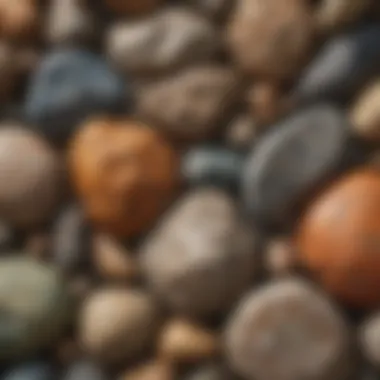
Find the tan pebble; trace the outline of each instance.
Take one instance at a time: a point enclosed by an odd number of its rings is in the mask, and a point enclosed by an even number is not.
[[[267,246],[265,254],[265,264],[268,271],[272,276],[277,277],[285,275],[291,272],[295,265],[295,252],[292,246],[290,241],[285,238],[277,238],[270,241]]]
[[[146,363],[126,372],[125,374],[121,376],[120,380],[172,380],[175,378],[173,370],[169,365],[163,362],[159,361],[151,361],[153,362]]]
[[[241,114],[236,116],[227,127],[225,139],[226,139],[227,144],[233,148],[246,148],[250,147],[257,136],[259,127],[253,117],[247,113],[248,114]]]
[[[174,319],[164,326],[159,340],[158,347],[159,354],[161,357],[174,363],[191,363],[209,359],[214,357],[218,354],[219,348],[219,344],[218,339],[215,333],[192,322],[180,319]]]
[[[99,275],[106,280],[125,281],[133,280],[137,276],[138,272],[137,265],[130,252],[126,249],[115,239],[107,235],[101,234],[94,234],[92,245],[94,265]]]

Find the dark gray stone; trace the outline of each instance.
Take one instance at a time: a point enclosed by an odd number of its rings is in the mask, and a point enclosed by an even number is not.
[[[29,363],[25,363],[11,369],[5,372],[5,373],[1,378],[1,380],[57,380],[57,375],[54,370],[52,366],[47,363],[41,362],[31,362]]]
[[[182,173],[186,181],[193,186],[206,185],[210,185],[230,190],[236,190],[240,181],[243,159],[242,155],[226,148],[209,146],[204,146],[192,149],[184,156],[182,164]]]
[[[317,99],[330,99],[340,101],[344,101],[354,93],[368,79],[380,72],[380,26],[369,26],[350,33],[342,35],[327,41],[326,45],[322,48],[320,52],[307,68],[295,89],[294,95],[297,100],[301,102],[309,101]]]
[[[107,380],[108,378],[102,370],[94,363],[87,361],[81,361],[73,364],[69,367],[66,373],[63,377],[63,380]]]
[[[104,113],[117,113],[125,109],[128,104],[130,89],[126,88],[126,81],[111,69],[101,57],[84,50],[67,48],[54,51],[48,54],[42,61],[32,77],[26,98],[25,110],[26,118],[48,137],[56,142],[64,142],[84,119],[94,114],[98,115]]]
[[[317,105],[299,112],[275,126],[255,147],[246,162],[243,175],[243,198],[248,211],[255,217],[266,223],[275,225],[287,222],[292,215],[296,202],[319,184],[341,164],[348,141],[348,128],[343,114],[337,109],[327,105]]]

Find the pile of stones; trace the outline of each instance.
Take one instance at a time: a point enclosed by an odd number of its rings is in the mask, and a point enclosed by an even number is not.
[[[378,0],[0,0],[0,380],[375,380],[380,378],[380,4]]]

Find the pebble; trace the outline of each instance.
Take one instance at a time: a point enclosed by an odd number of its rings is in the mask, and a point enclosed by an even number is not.
[[[158,342],[158,348],[159,356],[164,359],[173,364],[188,363],[194,363],[214,358],[219,352],[219,344],[217,335],[212,331],[202,326],[187,320],[177,318],[171,320],[165,325],[163,327]]]
[[[110,236],[99,233],[93,236],[92,243],[92,248],[93,260],[96,271],[100,276],[103,279],[107,281],[124,282],[130,282],[136,279],[139,272],[137,263],[131,252],[127,249],[119,242]]]
[[[302,103],[315,101],[319,99],[341,102],[345,101],[353,95],[370,78],[379,73],[380,61],[380,27],[376,25],[370,25],[337,36],[327,41],[305,69],[293,91],[293,95],[297,102]]]
[[[44,140],[32,132],[16,124],[3,124],[0,129],[0,178],[2,185],[0,189],[0,216],[7,222],[18,227],[28,227],[35,226],[48,220],[53,214],[60,197],[60,190],[62,179],[61,163],[58,156]]]
[[[27,41],[36,36],[39,28],[39,12],[37,0],[19,0],[15,2],[7,0],[0,0],[0,38],[7,40],[20,41]]]
[[[287,80],[296,74],[307,56],[312,43],[313,31],[312,13],[310,7],[303,0],[290,0],[282,3],[276,0],[238,0],[228,28],[227,37],[232,57],[245,73],[251,75],[276,80]]]
[[[270,240],[267,244],[265,251],[264,259],[266,268],[270,275],[275,278],[281,277],[289,274],[294,270],[296,263],[296,253],[291,241],[289,239],[282,237],[278,237]]]
[[[308,206],[299,222],[296,232],[295,240],[302,262],[333,296],[349,305],[360,308],[366,308],[377,307],[380,302],[380,279],[378,273],[380,266],[378,237],[380,233],[380,174],[376,169],[362,168],[341,177],[321,192]]]
[[[65,143],[82,121],[93,114],[112,113],[117,113],[127,108],[130,99],[131,89],[124,79],[111,69],[103,58],[95,54],[85,50],[74,48],[60,48],[46,54],[40,62],[30,81],[26,96],[25,107],[25,114],[30,123],[51,140],[60,144]]]
[[[97,364],[87,360],[83,360],[72,363],[69,367],[64,375],[62,380],[109,380],[109,377],[105,375],[105,373],[99,368]]]
[[[371,142],[376,142],[380,141],[380,112],[378,107],[380,96],[380,80],[375,81],[360,94],[359,95],[352,108],[350,113],[350,117],[352,128],[352,132],[358,137]]]
[[[179,176],[178,159],[173,147],[153,129],[146,125],[136,121],[120,119],[109,119],[105,118],[91,120],[82,126],[71,142],[69,157],[70,174],[76,191],[84,206],[86,213],[97,227],[111,234],[126,237],[135,236],[150,228],[172,199],[176,192]]]
[[[127,22],[120,22],[111,27],[107,37],[107,45],[108,55],[113,63],[125,72],[137,75],[150,75],[175,69],[196,63],[206,61],[213,57],[219,49],[220,43],[216,28],[206,19],[186,8],[166,8],[150,17]]]
[[[285,225],[293,218],[296,203],[318,185],[341,164],[344,152],[347,146],[348,136],[348,128],[344,114],[334,107],[327,105],[316,105],[298,112],[281,121],[259,141],[250,154],[244,168],[242,188],[244,201],[247,209],[254,217],[259,219],[266,224]]]
[[[96,291],[85,300],[82,306],[79,319],[79,335],[81,344],[85,351],[98,360],[107,363],[121,363],[125,360],[133,358],[140,354],[143,350],[151,344],[159,324],[158,311],[156,306],[151,296],[141,291],[124,288],[116,288],[106,287]]]
[[[89,231],[82,209],[76,204],[70,204],[63,209],[59,216],[58,215],[51,234],[52,238],[51,256],[54,263],[62,270],[67,273],[72,273],[78,271],[86,262],[86,257],[89,251]]]
[[[251,147],[255,141],[260,131],[259,125],[255,121],[253,117],[247,113],[242,113],[235,116],[226,128],[225,138],[226,144],[230,147],[237,150],[245,150]]]
[[[338,32],[342,29],[350,26],[360,21],[364,14],[369,10],[372,5],[371,0],[353,0],[349,1],[343,0],[321,0],[317,8],[316,17],[317,28],[321,33],[326,35]]]
[[[173,369],[166,363],[159,361],[155,360],[141,365],[131,370],[126,372],[125,374],[121,376],[119,380],[175,380],[175,375]]]
[[[380,368],[380,317],[379,313],[375,313],[364,320],[359,327],[358,338],[361,350],[365,358],[370,363],[377,368]]]
[[[223,147],[213,146],[195,146],[186,153],[182,160],[182,175],[190,186],[213,186],[228,190],[236,190],[240,182],[241,170],[243,162],[243,155]]]
[[[185,195],[169,213],[153,233],[147,239],[140,254],[141,266],[142,271],[151,287],[151,291],[156,293],[174,309],[186,315],[206,318],[227,310],[247,288],[253,280],[256,270],[256,260],[253,231],[248,228],[241,219],[234,201],[227,195],[219,190],[206,188],[193,191]]]
[[[177,139],[188,141],[204,140],[217,134],[222,128],[223,121],[234,108],[238,100],[239,79],[230,68],[217,65],[207,65],[191,67],[147,86],[141,93],[137,102],[138,112],[142,117],[152,121],[161,130]]]
[[[151,11],[155,9],[155,8],[166,0],[141,0],[137,1],[133,0],[102,0],[105,4],[108,9],[118,14],[125,15],[130,15],[143,14]]]
[[[7,371],[1,376],[1,380],[56,380],[56,374],[52,366],[47,363],[41,362],[27,362],[29,363],[24,363]]]
[[[83,0],[52,0],[49,5],[45,30],[45,35],[48,42],[53,45],[85,43],[92,40],[95,35],[96,29],[94,13],[87,6],[86,8]]]
[[[0,343],[0,358],[5,360],[17,358],[28,354],[32,354],[49,345],[61,334],[71,313],[71,305],[65,284],[62,279],[52,267],[35,262],[32,258],[16,257],[0,258],[0,288],[1,310]]]
[[[346,380],[351,366],[349,330],[343,318],[324,296],[303,280],[293,278],[274,282],[263,285],[259,290],[254,290],[243,299],[228,321],[226,329],[226,350],[227,360],[237,372],[247,379],[266,380],[307,380],[311,379],[328,380]]]

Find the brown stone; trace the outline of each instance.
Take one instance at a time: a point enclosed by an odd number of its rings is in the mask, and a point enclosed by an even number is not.
[[[380,302],[380,240],[380,174],[377,170],[364,168],[340,178],[328,188],[319,194],[306,210],[299,224],[296,238],[296,242],[302,262],[333,296],[350,305],[360,307],[377,307]]]
[[[103,234],[95,234],[93,237],[92,247],[94,264],[97,272],[102,278],[112,281],[130,281],[136,278],[138,271],[137,264],[129,251],[123,247],[120,243],[111,237]]]
[[[176,191],[178,180],[178,158],[172,147],[157,132],[145,125],[135,121],[113,120],[101,119],[87,122],[72,141],[69,157],[72,178],[74,185],[88,215],[96,226],[108,232],[121,236],[131,236],[139,234],[151,226],[172,199]]]
[[[291,243],[288,239],[280,237],[281,238],[275,238],[268,242],[266,249],[265,256],[265,260],[266,268],[270,274],[274,277],[278,277],[289,274],[295,266],[295,262],[296,258],[295,251]]]
[[[313,35],[313,30],[312,14],[305,0],[290,0],[286,1],[270,0],[238,0],[237,5],[229,25],[228,40],[233,57],[245,72],[254,76],[261,76],[276,79],[285,79],[297,73],[307,54],[311,44]]]
[[[219,350],[219,344],[218,339],[215,333],[201,326],[189,321],[182,319],[173,319],[166,324],[163,328],[159,339],[158,348],[159,356],[175,364],[184,363],[194,363],[200,361],[211,359],[217,355]]]
[[[133,0],[104,0],[106,5],[110,10],[119,14],[127,14],[125,15],[146,13],[154,9],[165,0],[137,0],[139,1]]]
[[[258,134],[259,130],[259,126],[250,114],[246,113],[241,114],[236,116],[227,127],[225,138],[227,143],[231,148],[244,149],[251,147],[251,146]]]
[[[149,362],[141,365],[136,368],[132,369],[121,376],[120,380],[174,380],[175,378],[173,368],[166,363],[161,361],[155,361]]]

